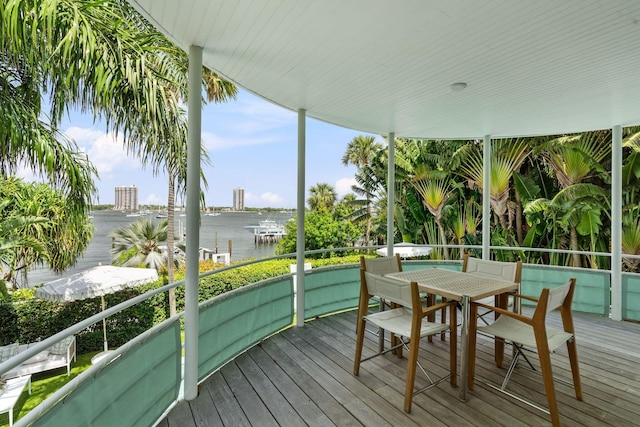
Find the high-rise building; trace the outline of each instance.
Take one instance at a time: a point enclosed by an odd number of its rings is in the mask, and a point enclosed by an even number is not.
[[[138,190],[136,186],[132,185],[133,186],[121,186],[115,187],[115,210],[130,211],[136,211],[139,209],[138,200]]]
[[[244,210],[244,189],[242,188],[237,188],[233,190],[233,209],[237,211],[241,211]]]

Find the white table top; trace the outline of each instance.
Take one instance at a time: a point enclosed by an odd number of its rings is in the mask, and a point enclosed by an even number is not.
[[[12,409],[22,393],[23,389],[30,382],[31,376],[29,375],[19,377],[10,379],[7,380],[5,387],[0,395],[0,413],[8,412],[11,408]]]
[[[416,282],[421,290],[427,291],[427,293],[439,295],[454,300],[461,301],[463,296],[468,296],[471,301],[478,300],[487,297],[513,291],[518,289],[517,283],[494,278],[485,277],[470,273],[464,273],[447,269],[435,268],[426,268],[416,270],[406,271],[387,274],[385,276],[408,282]]]

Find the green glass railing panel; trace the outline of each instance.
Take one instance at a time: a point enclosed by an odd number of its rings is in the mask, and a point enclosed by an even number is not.
[[[305,319],[307,319],[338,311],[357,307],[359,298],[360,284],[360,274],[359,265],[347,265],[343,266],[324,268],[315,270],[307,271],[305,275]]]
[[[626,320],[640,320],[640,274],[626,274],[622,273],[622,317]]]
[[[527,264],[523,266],[521,292],[525,295],[538,297],[543,288],[555,288],[565,283],[571,278],[576,278],[576,287],[573,300],[572,310],[608,316],[610,304],[610,274],[606,271],[561,267],[541,266]]]
[[[126,426],[144,426],[153,425],[173,402],[178,400],[181,378],[181,355],[180,324],[177,319],[164,324],[146,339],[134,345],[106,366],[87,378],[69,394],[33,423],[34,426],[78,426],[111,427],[115,425]]]
[[[200,305],[199,324],[199,371],[198,371],[200,381],[242,352],[274,333],[292,324],[293,320],[293,279],[289,276],[266,280],[242,287],[216,297]]]

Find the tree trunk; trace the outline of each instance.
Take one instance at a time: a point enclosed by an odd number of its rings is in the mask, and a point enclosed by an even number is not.
[[[515,217],[516,227],[516,238],[519,246],[521,246],[524,238],[524,233],[522,213],[522,203],[516,191],[515,199],[516,199]]]
[[[576,227],[571,227],[570,234],[570,246],[571,250],[575,251],[579,250],[578,241],[578,235]],[[572,254],[572,261],[573,267],[580,268],[582,267],[581,258],[581,254]]]
[[[371,207],[371,202],[370,200],[371,196],[367,190],[366,198],[367,206],[367,215],[366,236],[366,246],[370,246],[370,241],[371,221],[371,214],[372,216]]]
[[[167,210],[167,218],[168,222],[167,231],[167,267],[168,283],[174,283],[174,260],[175,238],[175,189],[174,185],[175,177],[173,173],[169,170],[169,184]],[[174,316],[176,313],[176,297],[175,288],[169,289],[169,302],[170,316]]]
[[[440,220],[438,219],[436,220],[440,233],[440,237],[443,245],[446,245],[447,243],[445,230]],[[443,247],[443,252],[445,261],[450,259],[449,254],[449,248],[447,247]]]

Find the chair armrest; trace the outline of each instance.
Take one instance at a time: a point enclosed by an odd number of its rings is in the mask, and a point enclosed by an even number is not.
[[[471,304],[495,312],[512,318],[518,320],[527,324],[532,324],[532,318],[525,316],[521,314],[517,313],[497,307],[491,306],[476,302],[472,302]]]
[[[511,296],[516,297],[522,299],[528,300],[534,302],[539,302],[539,298],[520,294],[516,293],[517,294],[511,294]]]
[[[455,307],[456,305],[456,301],[452,301],[448,302],[443,302],[433,305],[427,307],[423,307],[422,311],[423,317],[434,312],[441,310],[442,308],[451,307]]]

